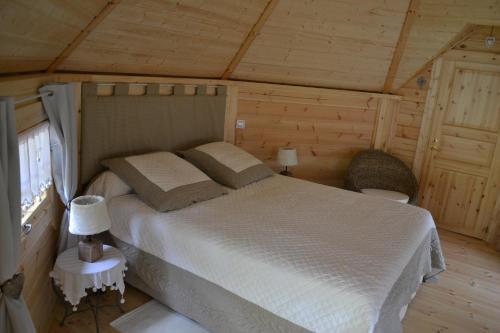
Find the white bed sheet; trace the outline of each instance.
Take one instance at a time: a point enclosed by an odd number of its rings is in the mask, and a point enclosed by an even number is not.
[[[233,293],[277,315],[314,332],[372,332],[385,299],[404,268],[424,238],[435,225],[429,212],[417,207],[286,177],[277,175],[229,193],[222,197],[199,203],[177,211],[162,213],[149,207],[133,194],[112,198],[108,204],[112,221],[111,234],[123,241],[220,286]]]

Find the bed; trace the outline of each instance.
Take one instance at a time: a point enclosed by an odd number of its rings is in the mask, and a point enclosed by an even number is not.
[[[110,231],[117,245],[126,254],[131,274],[129,282],[214,332],[400,332],[402,312],[422,281],[445,268],[434,223],[429,213],[424,209],[279,175],[275,175],[239,190],[233,190],[227,195],[167,213],[158,212],[144,203],[134,193],[109,199],[109,208],[112,224]],[[243,309],[241,314],[233,309]]]
[[[134,193],[107,198],[112,224],[110,231],[114,244],[124,252],[129,265],[126,281],[177,311],[198,322],[210,331],[219,333],[268,332],[402,332],[401,320],[406,308],[422,281],[428,280],[445,268],[435,225],[429,211],[416,207],[279,175],[272,176],[219,197],[166,213],[158,212],[143,202]],[[146,96],[148,109],[152,113],[146,118],[137,116],[141,108],[140,97],[119,95],[114,105],[111,97],[95,97],[95,85],[84,85],[82,107],[82,185],[100,170],[98,164],[101,159],[143,149],[160,149],[175,151],[183,144],[222,139],[224,126],[223,95],[219,97],[220,106],[203,111],[197,123],[181,122],[186,130],[180,131],[174,116],[162,117],[162,107],[153,108],[151,103],[160,101],[159,96]],[[169,140],[164,140],[164,126],[177,129],[183,138],[169,132]],[[108,130],[116,119],[121,120],[119,130]],[[207,130],[207,119],[213,121],[212,130]],[[113,143],[104,145],[95,142]]]

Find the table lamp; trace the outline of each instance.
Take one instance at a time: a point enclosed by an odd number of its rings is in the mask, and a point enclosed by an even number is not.
[[[94,262],[100,259],[103,255],[103,243],[98,240],[92,239],[92,235],[100,233],[109,229],[111,224],[104,197],[92,195],[76,197],[71,201],[69,221],[69,232],[73,234],[86,236],[85,239],[80,241],[78,245],[79,249],[79,259],[86,262]]]
[[[288,176],[292,175],[290,171],[288,171],[288,167],[290,166],[294,166],[298,164],[296,148],[284,147],[279,149],[278,156],[278,161],[281,166],[282,166],[282,170],[280,174]]]

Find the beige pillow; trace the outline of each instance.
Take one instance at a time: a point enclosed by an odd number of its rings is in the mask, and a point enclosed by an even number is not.
[[[181,152],[183,156],[213,179],[222,184],[236,189],[240,188],[250,183],[255,182],[272,175],[273,171],[259,160],[245,151],[231,144],[224,142],[215,142],[206,144]]]
[[[145,202],[154,208],[159,211],[168,211],[183,208],[193,203],[203,201],[223,195],[228,192],[223,187],[211,180],[208,176],[186,161],[172,153],[166,152],[158,152],[142,155],[137,155],[121,158],[106,159],[100,163],[112,171],[128,184],[140,197]]]

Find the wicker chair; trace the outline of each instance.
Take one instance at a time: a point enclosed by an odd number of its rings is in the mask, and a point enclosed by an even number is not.
[[[345,183],[346,189],[359,192],[363,189],[372,188],[400,192],[408,195],[410,204],[416,204],[418,193],[418,184],[416,179],[411,170],[399,159],[382,151],[376,150],[366,150],[358,153],[354,156],[348,168]]]

